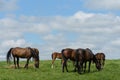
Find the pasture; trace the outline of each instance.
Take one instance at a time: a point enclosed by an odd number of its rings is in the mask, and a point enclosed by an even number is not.
[[[93,63],[91,67],[91,72],[89,73],[85,72],[87,73],[81,74],[81,75],[76,72],[72,72],[73,68],[72,62],[68,62],[68,68],[69,72],[66,72],[66,70],[63,74],[62,72],[62,68],[61,67],[60,60],[56,60],[55,63],[53,70],[51,67],[51,62],[53,61],[49,60],[43,60],[41,61],[40,62],[40,68],[38,69],[34,68],[33,62],[30,62],[28,69],[24,69],[23,67],[25,63],[25,61],[21,61],[20,64],[20,69],[14,69],[13,67],[13,63],[9,64],[8,65],[5,61],[1,61],[0,64],[0,80],[119,80],[120,78],[120,60],[106,60],[105,66],[103,70],[101,71],[96,71],[96,69]]]

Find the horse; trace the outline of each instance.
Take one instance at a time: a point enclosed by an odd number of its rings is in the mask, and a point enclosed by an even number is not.
[[[103,69],[105,62],[105,54],[103,53],[96,53],[95,56],[97,60],[100,65],[101,66],[96,65],[96,68],[99,70]]]
[[[31,47],[24,48],[16,47],[14,48],[10,48],[6,56],[7,62],[8,64],[10,61],[11,56],[13,56],[14,64],[15,68],[18,68],[19,68],[19,58],[26,58],[27,60],[26,64],[25,64],[24,68],[28,68],[29,61],[31,58],[32,56],[35,62],[34,65],[36,68],[39,68],[39,50],[35,48],[29,48]],[[16,66],[16,58],[17,60],[17,67]]]
[[[69,58],[71,61],[75,61],[75,49],[67,48],[66,49],[62,49],[61,53],[62,55],[63,62],[62,63],[62,72],[64,72],[64,68],[66,68],[67,73],[68,71],[67,66],[67,62]]]
[[[76,67],[78,70],[78,72],[80,75],[83,70],[83,59],[84,61],[83,57],[84,59],[83,53],[85,53],[85,50],[80,48],[78,49],[76,49],[75,56],[75,63],[76,61],[75,70],[76,73]]]
[[[90,72],[90,68],[91,64],[92,61],[96,63],[96,59],[95,56],[92,51],[88,48],[85,49],[79,48],[76,50],[76,57],[77,55],[76,60],[76,66],[78,69],[78,73],[82,74],[81,73],[82,71],[86,72],[86,65],[88,61],[89,63],[88,68],[88,72]]]
[[[57,52],[53,52],[51,56],[52,58],[52,64],[51,68],[55,67],[54,66],[54,61],[57,59],[55,58],[60,59],[61,59],[61,63],[62,61],[62,54]]]

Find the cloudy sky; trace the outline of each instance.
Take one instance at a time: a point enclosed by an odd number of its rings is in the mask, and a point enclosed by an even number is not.
[[[29,46],[38,48],[40,52],[40,59],[44,60],[45,59],[51,59],[51,53],[55,51],[59,52],[64,48],[89,48],[95,53],[99,52],[103,52],[106,54],[106,58],[109,59],[120,59],[120,0],[0,0],[0,60],[5,60],[6,54],[8,50],[12,47],[27,47]]]

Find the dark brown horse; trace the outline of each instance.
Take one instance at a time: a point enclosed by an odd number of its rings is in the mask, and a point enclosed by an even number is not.
[[[24,67],[24,68],[28,68],[29,61],[32,56],[35,62],[35,64],[34,64],[36,68],[39,68],[39,53],[38,49],[34,48],[30,48],[30,47],[25,48],[15,47],[17,48],[12,48],[8,51],[7,56],[7,62],[10,62],[11,54],[13,56],[15,68],[16,68],[16,58],[17,60],[17,66],[19,69],[19,58],[27,58],[27,61]]]
[[[97,60],[97,62],[98,62],[100,66],[96,65],[96,68],[99,70],[103,69],[105,62],[105,54],[103,53],[96,53],[95,56]]]
[[[62,67],[62,72],[64,72],[64,68],[66,68],[67,73],[68,72],[67,65],[68,58],[69,59],[73,61],[75,61],[75,49],[67,48],[65,49],[64,49],[61,51],[63,60]]]
[[[91,64],[92,61],[96,63],[96,59],[94,54],[93,53],[89,48],[83,49],[80,48],[76,50],[76,56],[77,54],[76,59],[76,66],[78,69],[78,73],[81,73],[82,69],[85,73],[86,69],[86,65],[88,61],[89,63],[88,68],[88,72],[90,72],[90,68]]]
[[[55,58],[60,59],[61,59],[62,62],[62,54],[57,52],[53,52],[51,56],[52,58],[52,64],[51,68],[55,67],[54,66],[54,61],[57,59]]]
[[[77,68],[78,69],[78,73],[80,73],[80,75],[83,70],[84,55],[83,54],[85,53],[85,49],[79,48],[80,49],[76,49],[75,60],[76,64],[75,68],[75,72]]]

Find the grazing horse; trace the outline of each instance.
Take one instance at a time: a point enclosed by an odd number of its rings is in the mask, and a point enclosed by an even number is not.
[[[89,63],[88,68],[88,72],[90,72],[91,61],[96,62],[95,56],[92,51],[88,48],[84,49],[78,48],[76,51],[76,56],[77,54],[76,61],[76,66],[78,69],[78,73],[81,73],[82,69],[85,73],[86,69],[86,65],[88,61]],[[84,65],[84,66],[83,67],[83,65]]]
[[[57,59],[55,58],[62,59],[62,54],[57,52],[53,52],[51,56],[52,58],[52,64],[51,68],[55,67],[54,66],[54,61]],[[62,60],[61,61],[62,63]]]
[[[35,62],[35,64],[34,64],[36,68],[39,68],[39,53],[38,49],[34,48],[30,48],[30,47],[25,48],[15,47],[17,48],[12,48],[8,51],[7,56],[7,62],[10,62],[11,54],[13,56],[15,68],[16,68],[16,58],[17,60],[17,66],[19,69],[19,58],[27,58],[27,61],[24,67],[24,68],[28,68],[29,61],[32,56]]]
[[[78,70],[78,72],[80,75],[83,70],[83,66],[84,58],[83,60],[84,56],[83,53],[85,53],[85,50],[80,48],[78,49],[76,49],[75,61],[76,63],[75,70],[75,72],[77,67]]]
[[[66,68],[67,73],[68,72],[67,65],[68,58],[69,59],[73,61],[75,61],[75,49],[67,48],[65,49],[64,49],[61,51],[63,60],[62,65],[62,72],[64,72],[64,68]]]
[[[96,53],[95,56],[97,60],[97,61],[100,65],[101,66],[96,65],[96,68],[99,70],[103,69],[105,62],[105,54],[103,53]]]

